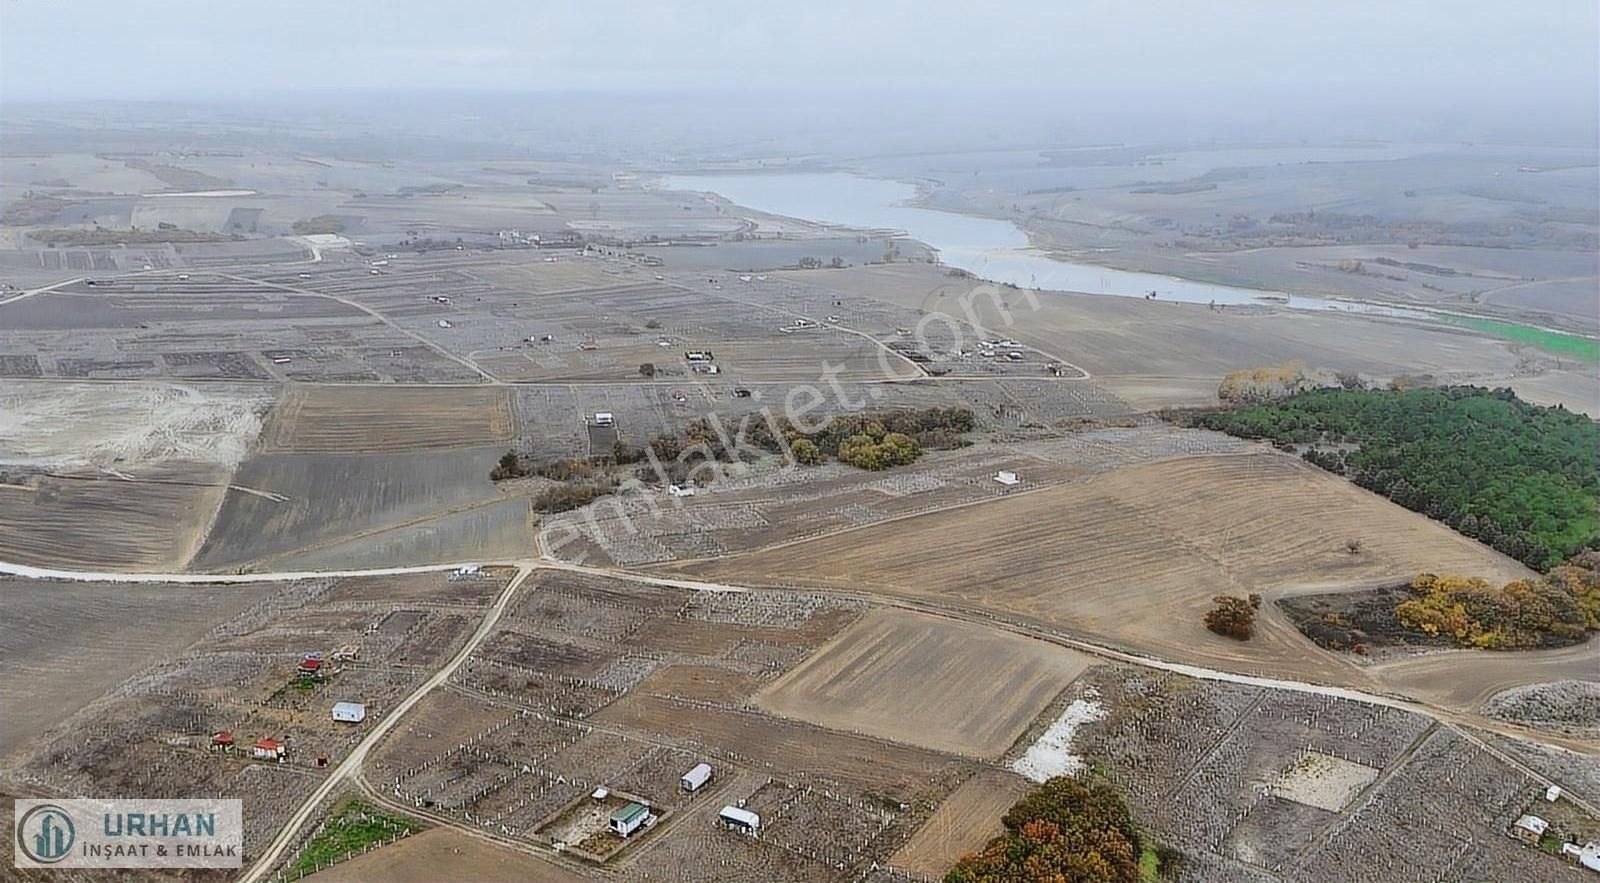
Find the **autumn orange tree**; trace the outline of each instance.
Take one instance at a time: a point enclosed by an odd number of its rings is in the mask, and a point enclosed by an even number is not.
[[[1248,640],[1252,637],[1256,612],[1260,603],[1259,596],[1253,596],[1249,599],[1233,595],[1219,595],[1213,598],[1214,606],[1206,615],[1204,620],[1208,629],[1215,633],[1242,641]]]
[[[982,851],[964,857],[946,874],[945,883],[1136,883],[1140,880],[1138,860],[1142,849],[1141,835],[1120,795],[1105,784],[1088,784],[1070,777],[1054,777],[1024,797],[1001,820],[1007,832],[989,842]]]
[[[1584,639],[1588,631],[1600,630],[1600,574],[1593,553],[1579,556],[1543,576],[1525,580],[1515,580],[1497,588],[1481,578],[1421,574],[1411,581],[1412,596],[1396,605],[1395,616],[1401,625],[1434,636],[1445,636],[1467,646],[1491,649],[1517,649],[1571,643]]]

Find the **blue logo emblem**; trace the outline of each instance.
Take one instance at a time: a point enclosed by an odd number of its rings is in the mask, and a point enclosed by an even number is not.
[[[41,863],[56,863],[67,857],[75,840],[75,828],[69,815],[60,807],[50,804],[43,804],[30,809],[23,817],[17,827],[17,847],[33,861]]]

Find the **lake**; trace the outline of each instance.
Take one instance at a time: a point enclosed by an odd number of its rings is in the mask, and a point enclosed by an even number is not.
[[[1283,303],[1286,293],[1210,284],[1156,274],[1126,271],[1056,259],[1030,246],[1027,235],[1012,222],[922,208],[907,204],[917,196],[915,186],[898,181],[842,173],[667,175],[659,185],[667,189],[714,193],[738,205],[786,217],[859,228],[896,230],[935,249],[944,265],[965,270],[984,280],[1030,288],[1143,298],[1154,290],[1159,300],[1233,305]],[[1298,309],[1342,311],[1420,319],[1433,318],[1420,310],[1294,295],[1286,305]]]

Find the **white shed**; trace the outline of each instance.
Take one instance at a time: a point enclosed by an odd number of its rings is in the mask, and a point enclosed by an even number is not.
[[[1006,486],[1013,486],[1019,483],[1020,479],[1015,472],[1007,471],[999,471],[994,475],[994,480],[999,483]]]
[[[338,702],[333,705],[331,713],[333,720],[338,722],[357,723],[364,721],[366,712],[364,704],[352,702]]]
[[[693,767],[681,777],[681,784],[684,791],[693,792],[697,790],[709,781],[713,772],[712,767],[708,764],[702,762]]]
[[[690,485],[681,485],[673,484],[668,487],[669,495],[675,497],[688,497],[695,496],[696,490],[694,486]]]
[[[760,823],[760,817],[755,813],[729,805],[722,808],[719,813],[719,819],[724,826],[752,836],[759,831]]]
[[[612,412],[596,412],[594,420],[596,426],[610,426],[614,425],[614,416]]]

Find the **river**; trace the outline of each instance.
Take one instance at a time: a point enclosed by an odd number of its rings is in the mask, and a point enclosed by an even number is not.
[[[1431,314],[1418,310],[1205,283],[1162,275],[1128,271],[1056,259],[1032,247],[1025,233],[1012,222],[917,207],[908,203],[916,197],[916,187],[903,182],[841,173],[756,173],[667,176],[659,185],[667,189],[714,193],[738,205],[785,217],[858,228],[896,230],[935,249],[944,265],[960,268],[988,281],[1039,289],[1144,298],[1154,291],[1158,299],[1189,303],[1238,305],[1275,303],[1297,309],[1346,311],[1413,319],[1432,319]]]

